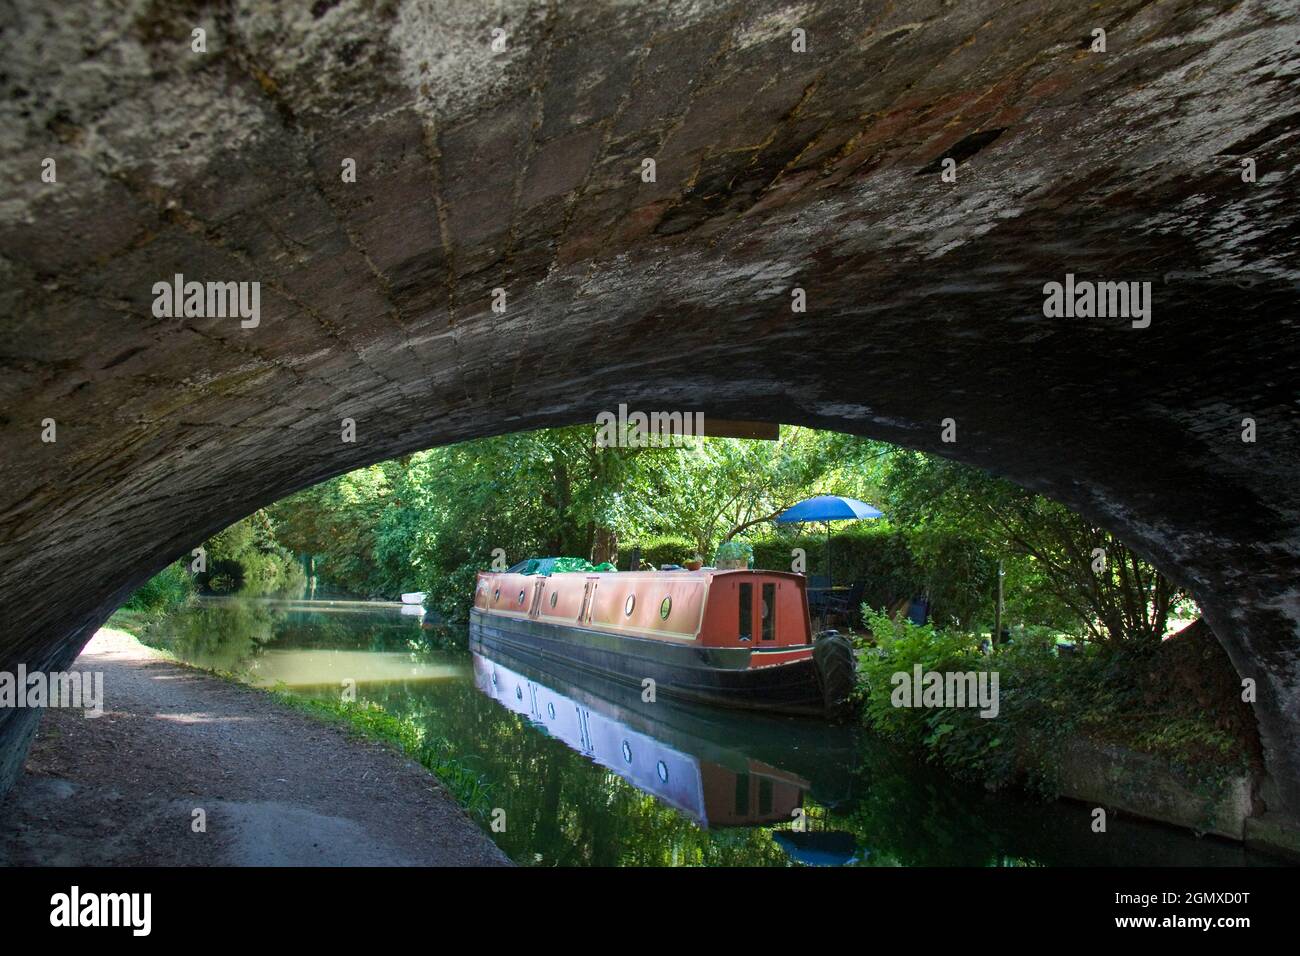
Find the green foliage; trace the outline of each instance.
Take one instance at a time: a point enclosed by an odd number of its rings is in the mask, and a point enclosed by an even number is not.
[[[185,605],[191,600],[195,592],[194,582],[187,571],[183,560],[169,565],[135,591],[123,606],[127,609],[155,614],[167,613]]]
[[[979,653],[973,635],[937,629],[931,624],[918,626],[905,619],[892,619],[887,613],[864,608],[864,616],[877,645],[865,651],[860,669],[864,720],[881,735],[927,752],[935,759],[960,772],[1004,782],[1008,774],[1001,738],[1002,728],[979,716],[976,708],[931,708],[894,706],[895,674],[911,684],[915,667],[919,665],[922,673],[982,671],[990,669],[990,662]]]
[[[1170,610],[1181,595],[1177,588],[1153,566],[1111,534],[1055,502],[971,467],[917,452],[896,449],[891,452],[884,482],[885,506],[892,519],[907,531],[910,547],[921,563],[957,584],[959,592],[950,597],[954,624],[967,630],[991,623],[991,561],[1002,558],[1006,564],[1007,622],[1051,625],[1097,642],[1132,641],[1155,643],[1163,637]]]
[[[379,557],[381,524],[393,508],[401,509],[401,500],[394,495],[394,484],[402,482],[409,457],[362,468],[304,490],[265,509],[274,524],[277,543],[291,553],[315,556],[316,575],[333,589],[354,595],[394,597],[403,590],[414,590],[405,556],[391,552]]]
[[[992,630],[999,559],[1005,568],[1003,624],[1013,627],[1039,626],[1095,641],[1157,638],[1179,593],[1153,568],[1110,536],[1050,501],[956,463],[850,436],[785,426],[778,442],[708,439],[691,448],[610,448],[598,446],[592,425],[497,436],[439,448],[356,470],[284,500],[212,538],[210,557],[238,561],[241,574],[228,573],[216,583],[267,591],[280,587],[294,574],[286,563],[253,555],[312,555],[323,588],[390,600],[407,591],[427,591],[429,606],[451,621],[465,617],[476,575],[503,552],[508,565],[533,556],[566,554],[626,567],[634,545],[647,565],[684,564],[696,555],[713,556],[722,545],[753,549],[755,568],[787,569],[795,547],[805,550],[809,575],[828,572],[824,525],[774,526],[771,520],[794,502],[818,493],[846,494],[881,503],[889,519],[834,525],[830,567],[837,584],[864,582],[864,601],[895,610],[914,597],[928,598],[932,618],[946,628],[975,633]],[[1108,555],[1104,573],[1092,570],[1093,551],[1100,546]]]
[[[279,542],[276,525],[269,512],[263,509],[232,525],[208,539],[203,546],[207,554],[207,570],[195,576],[195,583],[200,589],[214,593],[242,592],[255,595],[301,591],[305,584],[305,575],[291,552]]]
[[[695,554],[695,542],[691,539],[677,535],[652,535],[637,539],[626,547],[625,553],[629,553],[635,547],[640,549],[642,562],[656,568],[669,564],[683,565]]]
[[[726,540],[719,546],[714,559],[715,566],[720,566],[722,562],[743,562],[746,567],[753,567],[754,550],[751,543],[735,540]]]
[[[1247,768],[1240,739],[1215,727],[1204,715],[1181,712],[1179,700],[1150,701],[1144,684],[1154,651],[1147,645],[1086,646],[1078,655],[1057,656],[1055,634],[1039,627],[1016,630],[1011,641],[983,654],[971,635],[913,623],[863,608],[876,645],[862,647],[860,672],[863,721],[877,733],[920,751],[947,770],[996,788],[1021,781],[1049,796],[1057,793],[1060,762],[1070,739],[1083,736],[1160,756],[1206,789]],[[996,718],[980,718],[978,708],[898,707],[892,698],[894,674],[912,675],[916,664],[924,672],[997,672],[999,680],[999,712]]]
[[[845,436],[794,428],[784,430],[781,442],[750,442],[726,439],[705,440],[696,448],[609,448],[597,446],[595,427],[579,426],[494,437],[431,450],[353,472],[282,501],[270,509],[281,545],[316,556],[320,577],[331,586],[357,595],[393,597],[404,591],[426,591],[429,605],[451,621],[465,617],[477,571],[487,569],[497,548],[510,564],[538,555],[577,555],[599,565],[641,544],[642,560],[655,566],[688,561],[695,554],[712,554],[714,545],[757,528],[800,498],[823,490],[863,494],[863,475],[850,466],[873,444]]]

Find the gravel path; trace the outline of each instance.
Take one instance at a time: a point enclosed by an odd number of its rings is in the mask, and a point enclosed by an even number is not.
[[[88,720],[80,710],[47,710],[21,779],[0,805],[0,865],[508,865],[509,861],[424,768],[384,744],[355,737],[345,730],[288,709],[266,694],[169,661],[123,632],[102,628],[84,650],[73,669],[104,672],[104,716]],[[206,832],[194,832],[195,809],[206,813]]]

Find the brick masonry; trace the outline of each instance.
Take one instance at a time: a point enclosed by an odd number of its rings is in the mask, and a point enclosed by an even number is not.
[[[0,569],[0,668],[66,666],[102,619],[143,580],[217,529],[278,497],[351,468],[436,443],[585,420],[620,403],[836,428],[937,452],[989,469],[1065,502],[1123,536],[1196,593],[1240,672],[1259,681],[1261,726],[1281,798],[1300,813],[1300,499],[1297,427],[1297,6],[1284,0],[871,2],[505,3],[323,0],[314,4],[135,2],[69,7],[18,0],[0,31]],[[1083,278],[1153,282],[1153,321],[1044,318],[1042,285],[1069,272]],[[261,325],[247,331],[231,318],[155,319],[151,287],[178,272],[191,279],[261,282]],[[0,714],[1,766],[16,772],[30,726]],[[357,420],[358,442],[339,442],[340,418]],[[947,155],[960,159],[955,184],[936,173]],[[807,290],[807,313],[790,312],[792,287]],[[957,443],[940,443],[943,418],[958,422]],[[206,29],[208,53],[190,51],[193,28]],[[57,183],[40,181],[43,158],[57,160]],[[1257,420],[1258,442],[1240,441],[1244,417]],[[494,288],[508,290],[505,314],[489,310]],[[57,443],[40,441],[44,418],[57,420]],[[792,29],[806,30],[807,53],[791,51]],[[1106,29],[1107,52],[1089,49],[1095,27]],[[1258,180],[1242,182],[1241,160],[1255,160]],[[643,159],[656,160],[655,182],[640,178]],[[356,160],[356,183],[341,179],[344,160]]]

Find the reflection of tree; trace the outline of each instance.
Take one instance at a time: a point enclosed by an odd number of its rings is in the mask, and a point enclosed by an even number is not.
[[[493,836],[512,859],[525,864],[564,865],[730,865],[785,864],[789,861],[764,829],[702,830],[689,820],[556,740],[529,726],[525,720],[488,699],[467,682],[444,682],[434,685],[413,685],[406,690],[387,684],[365,694],[390,712],[414,719],[429,735],[447,739],[451,757],[467,762],[492,782],[494,797],[506,811],[507,831]]]
[[[204,602],[169,616],[148,629],[140,638],[146,643],[172,653],[181,659],[207,669],[230,673],[242,673],[248,661],[256,657],[265,645],[277,640],[278,632],[277,623],[284,616],[270,605],[235,600],[218,602]]]
[[[328,613],[238,597],[208,600],[163,619],[142,636],[146,643],[172,652],[186,660],[206,668],[236,673],[270,643],[280,650],[315,650],[320,649],[361,650],[409,654],[413,663],[426,660],[430,651],[455,645],[455,635],[421,630],[418,620],[403,618],[390,611]]]

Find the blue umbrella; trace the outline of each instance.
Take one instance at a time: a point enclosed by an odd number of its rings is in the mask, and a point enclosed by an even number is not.
[[[833,584],[830,561],[830,521],[872,519],[882,517],[884,513],[868,504],[856,499],[841,496],[821,495],[797,503],[778,516],[775,520],[779,523],[804,523],[820,521],[827,522],[827,551],[828,583]]]
[[[853,520],[878,518],[883,516],[882,512],[870,505],[859,500],[842,496],[820,495],[800,502],[789,508],[775,519],[778,523],[798,523],[818,521]]]

